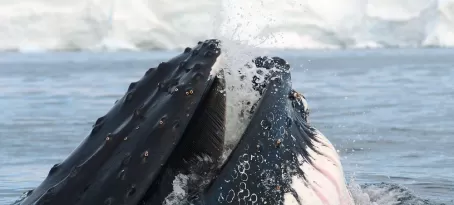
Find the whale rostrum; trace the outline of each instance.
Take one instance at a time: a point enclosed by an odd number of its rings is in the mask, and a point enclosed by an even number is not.
[[[253,59],[254,66],[268,70],[263,82],[253,81],[254,87],[261,95],[251,111],[252,116],[239,141],[226,159],[221,161],[224,150],[226,115],[225,75],[222,70],[215,75],[210,72],[218,65],[218,59],[221,54],[221,42],[215,38],[199,43],[166,62],[162,62],[155,68],[150,68],[141,79],[130,84],[126,92],[105,115],[97,119],[91,132],[75,150],[62,162],[53,166],[44,181],[15,204],[28,205],[149,205],[170,204],[169,200],[177,200],[179,204],[210,205],[222,204],[321,205],[353,205],[353,200],[347,188],[338,154],[330,142],[308,122],[309,111],[305,97],[292,88],[290,66],[283,58],[262,56]],[[174,196],[174,182],[185,175],[184,197]]]

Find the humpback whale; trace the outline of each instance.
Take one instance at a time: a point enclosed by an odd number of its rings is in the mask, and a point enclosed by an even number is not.
[[[184,204],[205,205],[223,204],[320,205],[354,205],[353,200],[347,188],[340,160],[335,148],[324,135],[308,122],[309,112],[307,101],[303,95],[292,88],[290,66],[283,58],[262,56],[251,60],[254,65],[270,72],[256,74],[266,79],[262,82],[254,78],[254,89],[260,92],[260,99],[254,103],[249,123],[227,158],[223,159],[225,136],[226,110],[225,79],[218,60],[221,53],[221,41],[214,39],[199,42],[194,48],[186,48],[183,53],[148,70],[141,79],[130,84],[128,90],[105,115],[97,119],[90,133],[72,153],[62,162],[53,166],[45,179],[38,187],[28,192],[17,204],[24,205],[131,205]],[[184,198],[174,194],[174,181],[185,180]]]

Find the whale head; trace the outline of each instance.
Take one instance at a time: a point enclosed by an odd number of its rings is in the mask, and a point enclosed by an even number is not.
[[[224,81],[219,76],[223,74],[216,71],[216,61],[220,54],[219,41],[214,39],[199,43],[193,48],[186,48],[183,53],[146,71],[144,76],[139,80],[130,84],[126,92],[105,115],[97,119],[90,134],[82,142],[64,161],[52,167],[45,180],[24,199],[20,204],[139,204],[152,200],[157,200],[172,187],[171,180],[169,187],[164,184],[177,173],[186,172],[191,164],[201,158],[206,159],[206,163],[215,163],[223,151],[225,115],[225,106]]]
[[[221,160],[224,152],[226,125],[230,119],[226,119],[226,85],[220,61],[221,49],[219,40],[211,39],[198,43],[194,48],[186,48],[184,52],[154,68],[150,68],[141,79],[131,84],[121,99],[103,116],[94,123],[92,131],[72,153],[61,163],[53,166],[45,180],[18,203],[23,205],[40,204],[56,205],[67,204],[102,204],[107,205],[120,204],[143,205],[166,204],[261,204],[265,203],[279,205],[293,200],[300,204],[307,204],[309,193],[317,193],[309,180],[315,175],[306,170],[305,163],[317,168],[319,156],[325,154],[336,166],[340,163],[337,158],[329,158],[331,153],[321,153],[319,146],[331,146],[322,139],[319,132],[308,123],[308,107],[304,96],[292,89],[290,70],[290,65],[283,59],[276,57],[258,57],[252,60],[256,67],[264,68],[270,72],[256,74],[264,81],[253,81],[253,88],[260,93],[260,99],[254,103],[249,123],[226,160]],[[333,183],[342,185],[343,181],[336,175]],[[302,189],[296,188],[298,183],[304,184]],[[328,202],[320,196],[320,204]]]

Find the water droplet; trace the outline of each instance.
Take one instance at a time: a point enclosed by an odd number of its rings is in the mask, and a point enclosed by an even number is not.
[[[149,152],[147,150],[143,152],[142,156],[145,158],[147,158],[149,156]]]
[[[110,133],[108,133],[105,139],[106,141],[110,141],[112,137],[112,134]]]
[[[271,127],[271,122],[267,120],[262,120],[261,123],[261,125],[264,129],[269,130]]]
[[[277,140],[276,141],[276,145],[275,143],[276,147],[280,147],[282,141],[283,140],[279,139]]]
[[[176,120],[173,124],[172,128],[175,130],[177,130],[179,128],[180,124],[178,120]]]
[[[163,126],[165,123],[167,118],[166,117],[162,117],[159,122],[158,122],[160,126]]]
[[[126,171],[124,168],[123,170],[121,170],[118,174],[117,179],[124,180],[125,179]]]

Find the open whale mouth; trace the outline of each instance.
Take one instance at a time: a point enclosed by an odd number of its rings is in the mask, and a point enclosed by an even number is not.
[[[314,142],[321,141],[315,137],[318,132],[307,124],[307,105],[304,98],[292,89],[289,68],[291,67],[281,58],[258,57],[252,61],[256,67],[264,68],[270,72],[257,74],[252,83],[261,96],[259,101],[250,103],[254,104],[249,124],[227,159],[221,160],[225,147],[226,119],[226,98],[224,73],[217,63],[221,53],[220,41],[214,39],[201,42],[194,48],[186,48],[183,53],[149,70],[139,81],[131,83],[126,93],[105,116],[98,118],[91,133],[63,162],[52,167],[47,178],[20,203],[24,205],[34,204],[65,205],[77,204],[90,205],[102,205],[125,204],[129,205],[180,204],[262,204],[266,202],[270,204],[283,204],[288,194],[298,198],[292,185],[292,177],[297,176],[305,179],[305,173],[298,167],[304,162],[311,162],[307,147],[314,149]],[[179,181],[185,186],[179,187],[173,186]],[[180,188],[183,195],[174,188]]]

